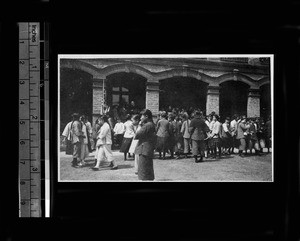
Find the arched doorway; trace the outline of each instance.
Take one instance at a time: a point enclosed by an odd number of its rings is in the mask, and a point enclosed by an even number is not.
[[[119,73],[115,73],[107,76],[107,84],[106,88],[107,94],[107,104],[110,106],[114,106],[116,105],[121,106],[125,106],[125,107],[129,105],[131,101],[134,101],[137,109],[141,110],[145,108],[146,86],[146,81],[148,81],[144,77],[134,73],[129,73],[121,72]]]
[[[173,77],[165,79],[160,81],[160,89],[159,106],[160,110],[166,110],[170,106],[173,108],[188,109],[191,107],[195,108],[199,108],[200,110],[205,111],[206,107],[206,102],[207,88],[208,84],[204,82],[194,78],[188,77]]]
[[[75,112],[79,113],[81,115],[86,115],[91,123],[92,119],[92,100],[93,96],[92,87],[92,75],[85,72],[77,69],[61,68],[60,73],[60,123],[61,127],[60,130],[62,131],[65,126],[71,119],[71,114]]]
[[[271,89],[270,84],[265,84],[260,87],[260,116],[266,120],[271,113]]]
[[[221,121],[224,121],[226,117],[230,117],[231,118],[234,114],[241,115],[247,115],[247,103],[248,97],[249,85],[244,83],[240,81],[227,81],[220,84],[220,100],[219,98],[220,105],[220,113]]]

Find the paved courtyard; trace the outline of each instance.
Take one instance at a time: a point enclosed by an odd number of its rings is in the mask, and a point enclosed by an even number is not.
[[[249,155],[242,158],[235,154],[228,156],[222,156],[220,159],[204,158],[204,162],[200,163],[195,163],[193,158],[179,159],[173,159],[159,160],[155,155],[154,163],[155,181],[199,181],[203,182],[208,181],[272,181],[272,154],[265,153],[261,156]],[[75,168],[71,166],[72,156],[67,155],[63,152],[60,153],[60,181],[138,181],[137,176],[134,172],[134,162],[132,157],[126,161],[123,160],[123,154],[118,151],[113,152],[117,164],[119,168],[116,170],[111,170],[108,166],[107,168],[108,163],[103,163],[99,171],[94,171],[90,168],[94,166],[94,153],[91,153],[88,159],[86,160],[87,164],[81,168]]]

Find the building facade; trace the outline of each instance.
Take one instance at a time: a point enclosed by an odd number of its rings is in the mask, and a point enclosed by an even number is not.
[[[92,102],[91,113],[94,121],[98,115],[102,113],[104,104],[113,105],[118,104],[122,101],[129,102],[133,100],[140,105],[141,108],[149,108],[156,117],[161,108],[170,105],[173,107],[188,105],[192,105],[201,109],[207,114],[214,111],[224,117],[234,114],[245,114],[249,117],[258,117],[271,114],[270,58],[115,58],[107,59],[103,58],[83,59],[60,58],[61,84],[64,80],[63,71],[77,71],[87,73],[87,77],[83,77],[83,81],[89,81],[91,88],[91,94]]]

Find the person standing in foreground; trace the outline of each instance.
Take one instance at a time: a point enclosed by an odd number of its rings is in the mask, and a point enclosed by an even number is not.
[[[135,139],[139,140],[135,151],[135,155],[139,155],[138,168],[138,180],[154,180],[155,176],[154,177],[153,158],[156,139],[155,130],[155,125],[152,119],[152,112],[148,109],[146,109],[141,112],[141,125],[140,129],[136,132]]]
[[[97,142],[96,146],[97,146],[96,152],[95,157],[96,155],[97,162],[93,170],[99,170],[100,162],[105,160],[103,159],[107,158],[107,159],[110,163],[110,167],[113,169],[118,169],[118,167],[115,162],[113,156],[111,149],[112,142],[111,135],[111,130],[109,125],[107,116],[103,116],[99,118],[99,120],[101,127],[98,133]]]
[[[195,159],[195,162],[202,162],[204,154],[205,146],[204,140],[206,136],[206,134],[210,131],[208,127],[201,116],[201,112],[199,111],[195,111],[195,113],[194,117],[191,121],[190,125],[189,130],[191,136],[192,144],[192,153]],[[198,161],[197,156],[200,152],[200,158]]]

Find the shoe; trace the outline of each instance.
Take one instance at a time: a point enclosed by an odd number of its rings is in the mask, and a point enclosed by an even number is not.
[[[203,162],[203,156],[201,156],[200,159],[199,158],[196,162],[195,160],[196,163]]]
[[[92,167],[92,170],[95,171],[99,171],[99,167]]]
[[[111,167],[111,170],[115,170],[118,169],[118,166],[115,166]]]

